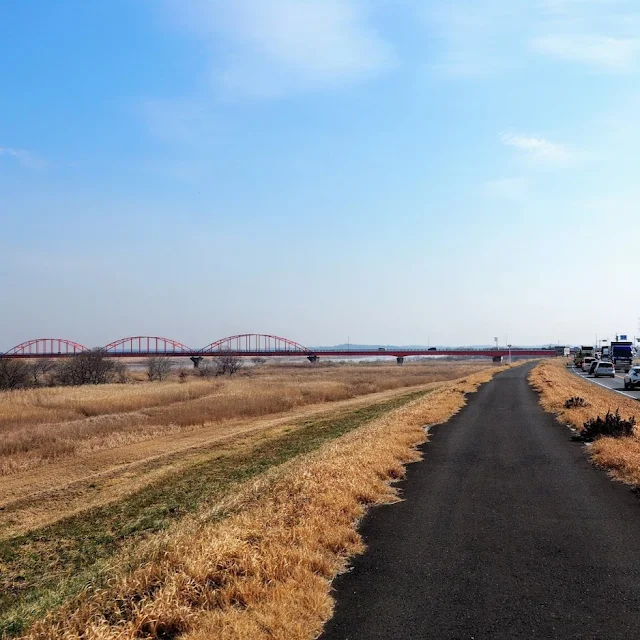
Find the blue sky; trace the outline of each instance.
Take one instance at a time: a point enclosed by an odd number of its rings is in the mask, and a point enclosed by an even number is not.
[[[639,336],[637,294],[640,187],[637,182],[640,135],[640,6],[633,0],[446,0],[112,0],[107,3],[29,1],[0,3],[0,217],[3,241],[0,256],[0,351],[32,337],[65,337],[93,347],[130,334],[166,335],[197,348],[226,335],[247,332],[275,333],[309,345],[351,342],[457,344],[486,343],[508,334],[510,343],[584,342],[621,332]]]

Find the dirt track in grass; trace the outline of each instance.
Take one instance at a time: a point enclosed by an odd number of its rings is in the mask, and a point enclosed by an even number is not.
[[[150,440],[101,451],[80,458],[64,459],[50,465],[5,477],[0,481],[0,538],[25,532],[35,527],[44,526],[82,510],[112,502],[162,477],[176,472],[214,454],[223,455],[232,450],[240,450],[259,437],[268,438],[288,429],[294,429],[306,420],[326,415],[336,416],[354,409],[371,405],[404,395],[414,390],[436,388],[442,383],[438,383],[391,390],[342,401],[306,406],[285,413],[258,419],[229,421],[223,424],[213,424],[194,431],[178,432]]]

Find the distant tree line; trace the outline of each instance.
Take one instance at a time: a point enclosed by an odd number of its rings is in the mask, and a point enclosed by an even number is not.
[[[126,368],[124,363],[108,358],[102,349],[96,349],[78,354],[61,360],[41,359],[29,361],[4,357],[0,357],[0,390],[10,390],[31,387],[46,386],[71,386],[93,384],[102,384],[126,381]]]
[[[93,349],[60,360],[46,359],[23,360],[0,356],[0,390],[10,390],[33,387],[48,386],[65,386],[94,385],[118,382],[123,383],[127,381],[127,366],[120,360],[112,358],[102,349]],[[201,362],[195,373],[204,378],[235,374],[242,366],[242,359],[232,355],[220,355]],[[154,356],[145,359],[145,371],[149,381],[160,381],[168,379],[176,368],[176,363],[168,357]],[[182,368],[178,375],[179,380],[185,381],[188,375]],[[256,367],[263,364],[263,360],[256,358],[253,363]]]
[[[202,360],[195,371],[195,374],[205,378],[209,378],[228,374],[230,376],[237,372],[242,366],[242,359],[236,356],[230,355],[220,355],[207,360]],[[161,381],[167,379],[173,372],[176,367],[175,361],[162,356],[156,356],[147,358],[145,367],[148,381]],[[181,369],[179,373],[179,379],[183,381],[187,375],[185,371]]]

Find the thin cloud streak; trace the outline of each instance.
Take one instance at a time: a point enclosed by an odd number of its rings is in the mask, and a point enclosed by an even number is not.
[[[572,151],[562,144],[552,142],[541,137],[516,133],[504,133],[499,137],[503,145],[509,147],[514,148],[543,163],[558,166],[567,166],[578,160],[578,154]]]
[[[23,167],[31,169],[40,169],[45,167],[47,163],[43,158],[33,153],[23,149],[4,147],[0,147],[0,156],[4,156],[12,158],[18,161]]]
[[[606,71],[621,72],[632,72],[637,70],[640,60],[640,39],[624,38],[618,38],[592,34],[565,34],[540,37],[532,39],[532,46],[535,51],[564,61],[592,65]]]
[[[366,6],[355,0],[226,0],[215,2],[206,0],[172,3],[180,17],[180,26],[203,40],[212,50],[209,75],[214,86],[221,94],[233,97],[274,98],[298,92],[328,88],[373,76],[393,66],[396,62],[394,52],[370,23]]]
[[[640,70],[640,39],[636,37],[640,28],[640,11],[637,5],[627,0],[526,0],[518,4],[505,0],[461,0],[454,3],[442,0],[427,8],[417,8],[418,14],[438,44],[439,52],[430,67],[451,76],[493,76],[509,71],[515,71],[529,64],[532,58],[539,56],[584,65],[608,73],[630,73]]]

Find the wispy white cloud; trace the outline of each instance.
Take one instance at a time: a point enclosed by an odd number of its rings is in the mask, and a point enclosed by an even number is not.
[[[46,166],[46,161],[38,155],[23,149],[4,147],[0,147],[0,156],[12,158],[19,162],[23,167],[31,169],[40,169]]]
[[[451,75],[486,75],[518,68],[528,64],[532,56],[545,56],[551,59],[587,65],[602,71],[615,72],[634,72],[640,70],[640,9],[637,0],[524,0],[516,3],[511,0],[440,0],[426,9],[419,9],[420,16],[424,16],[437,52],[435,67]]]
[[[561,166],[566,166],[572,164],[579,158],[579,154],[571,150],[564,145],[552,142],[542,137],[517,133],[504,133],[499,137],[503,145],[516,149],[521,152],[534,159],[548,165]]]
[[[210,75],[215,87],[232,96],[275,97],[293,92],[326,88],[372,76],[394,65],[394,52],[372,26],[367,5],[357,0],[228,0],[171,0],[182,26],[198,36],[212,49]]]
[[[615,37],[591,34],[557,34],[533,38],[532,43],[534,50],[558,59],[572,62],[589,64],[605,70],[620,72],[631,72],[638,68],[640,61],[640,39]]]

